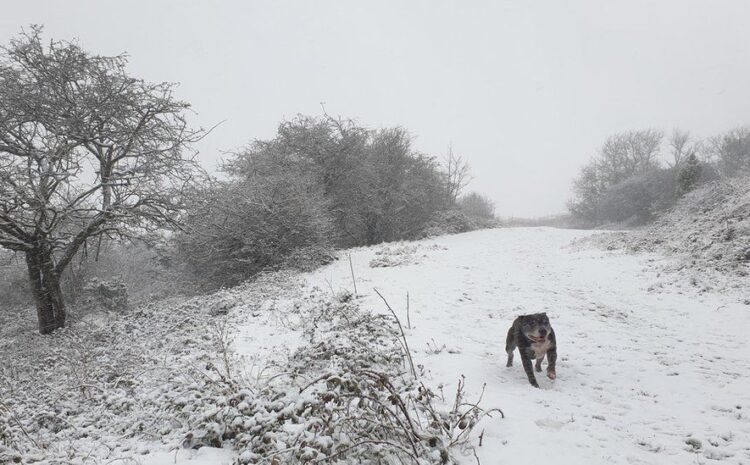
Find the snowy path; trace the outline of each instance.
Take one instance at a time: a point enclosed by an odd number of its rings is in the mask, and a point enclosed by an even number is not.
[[[486,230],[404,245],[411,248],[417,243],[416,263],[375,269],[367,265],[385,245],[351,251],[358,287],[365,304],[381,310],[384,306],[372,289],[377,286],[406,323],[406,292],[410,292],[412,329],[407,331],[416,363],[423,365],[433,386],[443,383],[446,400],[450,397],[460,375],[465,375],[468,391],[476,397],[486,382],[483,406],[502,408],[507,418],[487,421],[483,446],[477,450],[484,465],[536,462],[563,464],[635,464],[750,463],[750,347],[746,342],[750,328],[750,310],[735,297],[696,293],[652,286],[660,279],[647,265],[661,257],[592,250],[576,251],[566,246],[574,239],[591,233],[543,228]],[[519,364],[505,369],[504,341],[506,332],[515,315],[546,310],[558,335],[559,355],[556,382],[539,375],[541,390],[530,387]],[[344,259],[305,276],[311,286],[352,289],[349,262]],[[474,457],[466,457],[466,463],[475,463]]]

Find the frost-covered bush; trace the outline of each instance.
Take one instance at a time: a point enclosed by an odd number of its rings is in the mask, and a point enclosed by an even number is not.
[[[94,278],[106,281],[114,279],[120,281],[126,285],[128,293],[128,302],[133,306],[155,298],[163,298],[176,295],[195,295],[196,284],[182,268],[181,264],[175,262],[172,250],[168,248],[161,238],[152,241],[135,243],[112,240],[105,240],[100,244],[90,246],[71,263],[68,272],[63,277],[61,283],[66,302],[77,305],[87,298],[84,288]]]
[[[469,231],[474,228],[474,224],[468,216],[459,210],[453,209],[440,212],[434,216],[432,220],[428,223],[423,231],[423,237],[428,237],[446,234],[455,234]]]
[[[295,249],[288,254],[283,261],[282,268],[307,272],[315,269],[323,265],[333,262],[336,258],[331,248],[323,245],[314,245],[307,247],[303,247]]]
[[[421,232],[421,237],[431,237],[449,234],[456,234],[486,228],[498,227],[499,223],[495,218],[485,218],[469,215],[465,211],[458,209],[449,209],[436,214]]]
[[[94,309],[102,309],[110,311],[121,311],[126,309],[128,305],[128,292],[126,284],[118,277],[113,277],[112,279],[104,280],[97,278],[93,278],[83,287],[83,294],[84,306]]]
[[[674,169],[654,169],[653,171],[631,177],[624,181],[611,187],[599,200],[596,206],[596,220],[600,223],[628,223],[634,225],[643,224],[653,220],[657,214],[664,211],[673,206],[677,198],[678,191],[676,183]]]
[[[28,273],[24,263],[23,257],[0,251],[0,295],[2,295],[2,306],[6,309],[12,309],[33,304],[29,283]]]
[[[434,395],[405,369],[404,355],[394,321],[389,317],[362,311],[350,296],[333,300],[321,293],[305,302],[305,343],[291,357],[283,375],[272,379],[254,392],[228,380],[206,383],[197,390],[206,394],[198,409],[192,407],[190,398],[174,400],[190,428],[183,441],[183,447],[219,446],[230,442],[239,452],[238,464],[283,463],[293,464],[321,460],[331,463],[389,464],[402,463],[434,464],[453,463],[452,450],[466,446],[471,429],[488,413],[473,404],[463,402],[462,383],[459,389],[456,406],[451,412],[441,412],[432,406]]]
[[[729,177],[750,174],[750,127],[738,127],[712,139],[711,149],[718,162],[722,174]]]
[[[495,209],[494,204],[490,199],[475,192],[472,192],[461,197],[458,201],[458,209],[470,217],[480,220],[481,219],[491,221],[495,219],[494,210]]]
[[[220,183],[196,195],[190,214],[187,218],[187,232],[176,238],[180,257],[187,263],[194,274],[216,285],[234,285],[262,271],[281,267],[299,249],[322,248],[329,244],[330,221],[322,200],[309,180],[291,173],[280,173],[274,176],[258,177],[248,181]]]

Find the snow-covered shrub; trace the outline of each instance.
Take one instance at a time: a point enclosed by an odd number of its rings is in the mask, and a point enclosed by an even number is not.
[[[473,218],[491,221],[495,219],[494,210],[495,209],[494,204],[490,199],[475,192],[471,192],[459,198],[457,204],[460,211]]]
[[[33,304],[29,282],[28,272],[22,255],[14,255],[0,250],[0,293],[3,297],[2,302],[4,308],[9,309]]]
[[[195,295],[195,283],[189,280],[190,275],[182,269],[181,264],[173,260],[172,252],[160,238],[147,243],[139,242],[133,243],[104,239],[100,245],[90,246],[87,253],[81,253],[71,264],[67,272],[63,275],[61,284],[66,303],[77,305],[88,297],[84,288],[94,278],[106,281],[116,279],[125,284],[128,291],[128,304],[136,305],[154,298],[163,298],[176,295]]]
[[[596,205],[596,221],[600,223],[626,223],[632,225],[640,225],[653,220],[657,214],[666,210],[672,206],[677,199],[678,190],[676,185],[674,169],[655,169],[648,172],[630,177],[624,181],[610,187],[601,197]]]
[[[421,233],[420,237],[432,237],[449,234],[456,234],[486,228],[498,227],[499,222],[493,218],[483,218],[470,215],[463,211],[458,209],[451,209],[437,213],[424,228]]]
[[[291,178],[301,186],[312,184],[315,194],[320,196],[326,216],[330,218],[332,227],[330,238],[333,245],[339,247],[377,244],[382,242],[418,238],[420,232],[435,213],[454,203],[454,196],[449,203],[446,198],[446,189],[451,177],[434,158],[420,153],[413,148],[411,135],[403,128],[368,129],[351,120],[328,117],[309,117],[300,115],[279,125],[277,133],[273,139],[254,142],[230,159],[223,168],[238,182],[255,182],[259,179]],[[463,171],[460,176],[466,180],[467,173]],[[459,190],[454,186],[454,195]]]
[[[237,284],[264,270],[280,268],[299,248],[322,247],[328,244],[330,221],[324,207],[323,201],[310,181],[293,173],[288,172],[266,177],[257,177],[248,180],[219,183],[196,196],[187,219],[187,233],[176,238],[180,256],[196,275],[217,286]]]
[[[321,266],[333,262],[336,258],[331,248],[324,245],[313,245],[306,247],[301,247],[293,250],[285,257],[281,267],[293,270],[297,270],[306,272],[311,271]]]
[[[94,277],[83,287],[84,304],[86,307],[94,309],[104,309],[110,311],[121,311],[127,308],[128,304],[128,292],[126,284],[118,277],[114,277],[108,280],[104,280]]]
[[[328,463],[353,463],[370,464],[411,462],[423,464],[452,463],[452,450],[466,445],[471,428],[488,413],[462,400],[463,386],[460,382],[456,405],[452,412],[439,412],[431,403],[434,396],[427,388],[404,369],[404,355],[394,321],[389,317],[362,311],[354,299],[334,299],[321,293],[310,298],[305,306],[305,344],[293,353],[283,376],[273,378],[253,393],[233,381],[207,382],[197,391],[208,394],[200,402],[201,409],[189,408],[191,400],[181,400],[180,405],[190,429],[183,439],[183,447],[220,446],[229,440],[239,452],[238,464],[275,463],[302,463],[314,460],[324,460]]]

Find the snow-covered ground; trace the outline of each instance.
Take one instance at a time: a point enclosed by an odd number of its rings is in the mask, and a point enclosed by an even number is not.
[[[407,243],[386,244],[340,252],[338,261],[308,274],[281,272],[212,295],[155,302],[121,315],[110,315],[96,326],[88,316],[48,339],[35,334],[32,314],[0,320],[0,455],[20,450],[25,463],[66,464],[136,463],[143,465],[208,465],[237,463],[237,440],[220,441],[225,448],[181,448],[214,443],[205,436],[208,423],[221,429],[245,422],[263,428],[268,415],[233,402],[246,386],[262,405],[283,389],[302,394],[295,384],[302,382],[313,402],[327,382],[313,386],[315,377],[328,370],[326,357],[316,359],[321,335],[339,354],[336,331],[359,328],[354,342],[361,343],[368,324],[384,347],[379,357],[388,356],[388,320],[375,318],[366,312],[388,312],[374,287],[384,296],[402,321],[421,381],[438,396],[436,408],[450,411],[459,379],[464,375],[467,402],[480,399],[482,408],[501,408],[505,417],[484,418],[472,432],[471,443],[483,465],[549,462],[560,464],[750,464],[750,349],[745,341],[750,325],[747,289],[729,287],[731,294],[714,294],[703,286],[673,286],[663,270],[671,258],[581,247],[592,232],[539,228],[492,229]],[[506,369],[504,346],[507,329],[518,314],[547,311],[557,335],[559,357],[555,382],[537,374],[541,389],[531,388],[520,365]],[[296,425],[268,433],[282,439],[300,429]],[[352,302],[344,291],[353,291],[352,268],[358,295]],[[459,458],[466,465],[478,463],[471,453]],[[359,321],[358,325],[336,325],[334,319]],[[232,384],[222,383],[217,377],[231,372]]]
[[[406,331],[416,364],[423,365],[431,386],[443,385],[447,404],[460,376],[464,374],[468,391],[477,397],[485,383],[483,406],[502,408],[506,418],[486,420],[483,441],[477,452],[482,464],[552,463],[561,464],[635,464],[750,463],[750,313],[742,295],[721,295],[662,286],[655,264],[666,259],[656,255],[638,255],[568,247],[571,242],[591,232],[538,228],[486,230],[416,242],[353,249],[351,256],[357,288],[364,307],[386,310],[373,288],[378,288],[407,325],[406,303],[408,291],[411,327]],[[506,331],[517,314],[547,311],[557,335],[559,357],[555,382],[538,373],[541,389],[531,388],[519,363],[506,369],[504,348]],[[344,253],[341,260],[304,276],[310,286],[337,290],[353,288],[349,261]],[[474,456],[466,456],[465,463],[476,463]]]

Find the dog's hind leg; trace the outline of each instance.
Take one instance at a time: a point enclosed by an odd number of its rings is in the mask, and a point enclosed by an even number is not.
[[[514,330],[512,326],[508,332],[506,342],[506,346],[507,360],[506,367],[512,367],[513,361],[514,351],[516,347],[514,336]]]
[[[536,372],[541,372],[542,370],[541,365],[544,358],[544,354],[543,354],[537,358],[536,361],[535,368]]]

